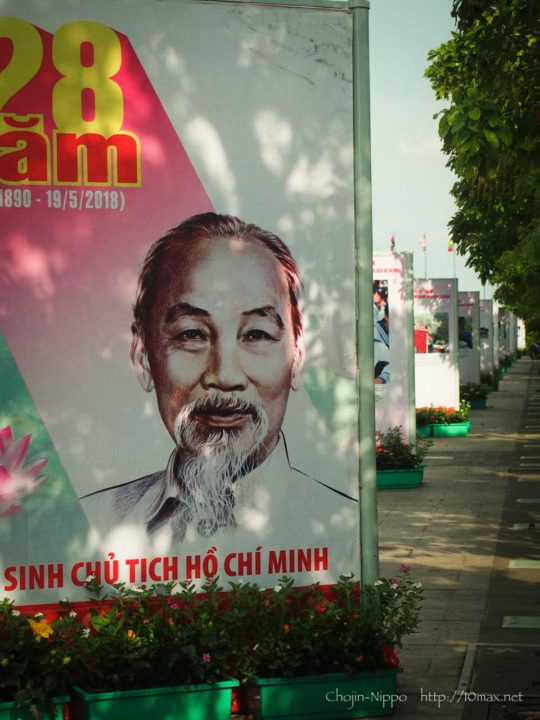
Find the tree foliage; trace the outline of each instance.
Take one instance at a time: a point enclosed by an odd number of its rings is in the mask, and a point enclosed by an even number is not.
[[[439,131],[448,163],[457,178],[452,190],[458,209],[449,224],[458,252],[468,256],[467,264],[475,269],[483,281],[489,281],[497,286],[496,297],[526,321],[528,330],[540,331],[540,47],[539,37],[540,17],[537,3],[530,0],[455,0],[452,13],[456,20],[456,30],[448,41],[429,53],[430,64],[426,72],[437,98],[448,103],[439,114]]]

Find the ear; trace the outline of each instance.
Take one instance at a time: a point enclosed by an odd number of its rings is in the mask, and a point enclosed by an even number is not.
[[[305,358],[305,348],[303,338],[299,338],[296,345],[295,357],[291,375],[290,386],[292,390],[296,391],[300,388],[304,366]]]
[[[130,354],[132,362],[136,372],[139,381],[141,385],[146,392],[150,392],[154,388],[154,384],[151,373],[147,355],[142,337],[141,336],[137,324],[133,322],[132,327],[132,338]]]

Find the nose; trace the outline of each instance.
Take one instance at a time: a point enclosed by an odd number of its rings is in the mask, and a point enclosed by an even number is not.
[[[207,366],[202,376],[201,382],[205,390],[212,389],[217,389],[228,392],[245,390],[247,386],[247,379],[241,365],[237,347],[235,342],[220,342],[214,344],[209,353]]]

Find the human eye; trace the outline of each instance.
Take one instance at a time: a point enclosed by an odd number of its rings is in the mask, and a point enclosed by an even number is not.
[[[184,330],[178,333],[175,337],[180,340],[189,340],[202,339],[206,339],[206,334],[202,330],[195,328],[189,328],[191,329]]]
[[[246,331],[242,336],[242,340],[249,343],[253,342],[268,341],[268,342],[277,340],[270,333],[262,329],[258,328],[254,328]]]
[[[176,332],[172,335],[171,339],[174,344],[182,348],[190,350],[193,349],[198,349],[206,344],[208,340],[208,334],[203,329],[194,327],[192,328],[187,328]]]

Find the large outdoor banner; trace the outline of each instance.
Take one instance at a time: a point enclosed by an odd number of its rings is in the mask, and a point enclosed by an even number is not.
[[[508,331],[508,347],[509,353],[515,352],[518,346],[518,319],[516,315],[510,311],[506,312]]]
[[[517,346],[517,317],[509,310],[500,306],[498,307],[498,327],[499,349],[499,358],[503,358],[516,350]]]
[[[516,320],[517,325],[516,338],[517,348],[515,349],[521,350],[525,350],[527,346],[526,333],[526,327],[524,322],[521,318],[517,317]]]
[[[1,395],[0,592],[23,604],[83,599],[85,577],[138,584],[219,576],[223,586],[242,577],[270,587],[285,573],[299,583],[332,582],[344,571],[358,575],[357,422],[352,156],[351,20],[348,12],[177,1],[3,0],[0,21],[0,329]]]
[[[458,291],[458,357],[460,380],[460,384],[480,384],[480,302],[479,291]]]
[[[494,341],[493,345],[494,363],[496,370],[499,366],[500,350],[499,325],[499,315],[500,307],[498,302],[494,300],[493,303],[493,339]]]
[[[494,330],[494,311],[493,309],[494,301],[489,299],[482,299],[480,302],[480,361],[481,377],[489,377],[493,380],[493,375],[495,368],[495,344],[496,340]]]
[[[416,408],[430,405],[452,407],[457,407],[459,403],[458,332],[457,279],[414,279],[414,332],[415,354],[415,386]]]
[[[406,253],[376,253],[373,263],[374,356],[375,362],[374,374],[376,407],[376,430],[383,433],[394,427],[401,426],[404,437],[414,442],[416,437],[414,386],[414,349],[412,328],[413,324],[413,303],[412,299],[413,279],[412,256]]]

